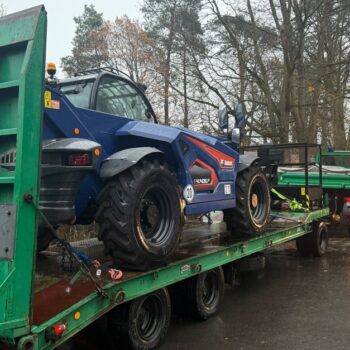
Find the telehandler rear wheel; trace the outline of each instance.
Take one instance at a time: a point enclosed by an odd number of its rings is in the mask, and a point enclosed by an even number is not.
[[[164,166],[155,161],[145,161],[118,175],[109,182],[101,192],[98,199],[99,209],[96,215],[96,220],[99,224],[99,239],[104,242],[105,252],[113,258],[115,264],[125,268],[144,271],[167,263],[177,248],[181,232],[181,212],[178,188],[175,176]]]
[[[224,210],[224,219],[227,225],[227,229],[236,236],[242,236],[253,237],[263,233],[269,220],[271,203],[270,190],[266,177],[259,167],[258,165],[253,165],[242,171],[237,174],[236,185],[236,208]]]

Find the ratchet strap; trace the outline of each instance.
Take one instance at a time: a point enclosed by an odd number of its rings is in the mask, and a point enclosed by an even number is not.
[[[273,193],[279,198],[282,200],[286,201],[288,203],[290,210],[294,211],[301,210],[308,211],[308,209],[304,207],[303,207],[302,203],[298,202],[294,197],[292,200],[285,196],[279,192],[274,188],[272,188],[271,191]]]

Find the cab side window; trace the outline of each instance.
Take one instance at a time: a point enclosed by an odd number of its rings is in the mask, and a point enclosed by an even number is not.
[[[96,100],[96,110],[99,111],[135,120],[149,121],[147,115],[149,109],[140,92],[136,88],[126,81],[110,76],[106,76],[101,79],[98,88]]]

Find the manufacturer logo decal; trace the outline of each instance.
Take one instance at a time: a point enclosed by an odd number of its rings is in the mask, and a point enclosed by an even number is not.
[[[217,161],[222,169],[233,169],[234,167],[235,162],[235,158],[234,158],[203,142],[197,139],[187,135],[186,136],[188,139],[206,152]]]
[[[196,178],[198,179],[194,179],[194,184],[210,184],[211,180],[210,178],[198,178],[200,179]]]
[[[233,167],[233,162],[232,160],[220,159],[220,165],[226,167]]]

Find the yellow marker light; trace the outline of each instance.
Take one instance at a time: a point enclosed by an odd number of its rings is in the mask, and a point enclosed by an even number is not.
[[[76,312],[74,315],[74,319],[77,320],[79,320],[81,316],[80,312]]]
[[[99,151],[101,150],[97,148],[94,150],[94,154],[96,157],[100,156],[101,151]]]
[[[80,133],[80,132],[79,128],[75,128],[74,130],[74,134],[77,135],[81,134]]]

